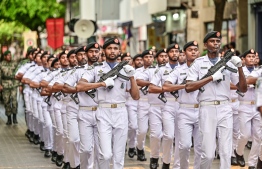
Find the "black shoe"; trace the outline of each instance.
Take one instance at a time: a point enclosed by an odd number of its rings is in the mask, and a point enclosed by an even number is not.
[[[163,169],[169,169],[170,168],[170,164],[167,164],[163,163],[162,168]]]
[[[252,141],[248,141],[246,145],[246,147],[250,150],[252,146]]]
[[[234,150],[235,155],[237,160],[237,162],[241,167],[245,167],[245,161],[243,155],[241,156],[237,154],[236,150]]]
[[[249,166],[248,169],[255,169],[255,167],[253,166]]]
[[[7,116],[8,118],[6,124],[7,125],[12,125],[11,115]]]
[[[70,168],[73,169],[80,169],[80,165],[79,165],[75,168]]]
[[[55,163],[56,161],[57,156],[57,152],[53,151],[52,154],[52,156],[51,161]]]
[[[35,135],[33,140],[35,141],[33,141],[35,145],[41,144],[40,143],[40,139],[39,135]]]
[[[62,168],[63,169],[70,169],[70,164],[71,163],[68,162],[64,163],[64,164]]]
[[[40,149],[41,151],[45,151],[44,145],[45,146],[44,142],[41,141],[40,144]]]
[[[140,161],[147,161],[147,158],[145,156],[144,150],[139,150],[137,147],[137,160]]]
[[[18,124],[16,114],[13,114],[13,122],[14,124]]]
[[[63,163],[63,159],[65,157],[62,155],[57,155],[56,161],[56,165],[59,167],[61,167]]]
[[[34,142],[34,138],[35,136],[34,132],[30,132],[29,139],[30,143],[33,143]]]
[[[262,169],[262,162],[258,156],[257,169]]]
[[[150,158],[150,169],[157,169],[159,165],[158,162],[158,158]]]
[[[235,166],[239,166],[238,165],[236,157],[231,157],[231,165]]]
[[[48,158],[52,156],[51,150],[47,149],[45,151],[44,157]]]
[[[132,158],[136,155],[136,151],[135,148],[129,148],[128,152],[128,156],[131,158]]]
[[[30,134],[30,130],[28,128],[25,134],[25,135],[29,140]]]

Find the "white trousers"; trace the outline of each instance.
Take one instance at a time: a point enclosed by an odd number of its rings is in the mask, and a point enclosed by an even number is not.
[[[69,162],[69,153],[70,155],[69,148],[69,140],[68,133],[67,118],[67,114],[66,116],[67,112],[66,110],[67,104],[68,102],[63,101],[62,104],[63,102],[61,109],[61,115],[63,130],[63,134],[62,139],[63,137],[64,155],[64,162]]]
[[[180,165],[180,169],[189,169],[189,161],[190,151],[192,144],[192,143],[191,139],[193,135],[194,141],[194,169],[200,169],[201,151],[201,146],[199,128],[199,109],[197,108],[186,108],[180,107],[177,114],[177,118],[179,137],[179,147]]]
[[[140,101],[139,99],[138,106],[138,110],[137,114],[138,122],[137,120],[138,125],[137,138],[137,147],[139,150],[143,150],[144,148],[146,136],[148,130],[149,118],[149,112],[150,104],[146,101]]]
[[[137,131],[138,127],[137,120],[137,107],[132,105],[128,106],[125,107],[127,107],[128,117],[128,147],[131,148],[135,148],[136,144],[137,136]]]
[[[247,112],[239,111],[240,131],[240,137],[238,141],[238,145],[236,151],[238,155],[243,155],[244,153],[244,149],[247,142],[251,136],[251,132],[252,134],[252,147],[249,154],[248,161],[248,166],[255,166],[258,158],[259,150],[261,142],[261,118],[260,113],[255,110],[254,105],[250,105],[250,112]]]
[[[97,111],[81,110],[79,110],[78,117],[78,122],[80,137],[80,155],[81,169],[93,169],[93,165],[95,169],[99,169],[98,166],[98,152],[99,146],[98,133],[96,119],[96,115]],[[95,164],[94,166],[94,162],[95,160]]]
[[[56,128],[55,142],[57,151],[58,156],[59,155],[63,155],[64,153],[64,146],[65,142],[64,144],[63,133],[63,126],[61,113],[61,109],[57,108],[54,108],[54,113]]]
[[[236,149],[239,137],[240,137],[239,120],[238,110],[239,106],[239,101],[235,102],[231,102],[230,104],[232,108],[233,112],[233,135],[232,150],[232,155],[230,156],[235,157],[234,150]]]
[[[220,105],[214,105],[202,106],[200,107],[199,120],[200,131],[201,147],[202,151],[201,156],[201,160],[200,169],[211,169],[213,159],[215,154],[216,144],[216,130],[218,133],[219,150],[220,158],[220,169],[230,169],[231,167],[232,142],[232,132],[233,124],[232,109],[229,104],[224,104]]]
[[[124,165],[125,147],[127,139],[128,125],[128,117],[126,107],[124,106],[125,107],[115,108],[99,108],[96,115],[98,131],[99,141],[100,146],[99,149],[99,169],[109,169],[110,167],[110,162],[112,159],[113,165],[112,169],[123,169]]]
[[[50,115],[50,114],[47,110],[47,105],[43,105],[42,103],[42,110],[43,110],[42,112],[44,121],[43,130],[43,140],[45,144],[45,149],[47,149],[52,150],[53,148],[53,130],[52,121]]]

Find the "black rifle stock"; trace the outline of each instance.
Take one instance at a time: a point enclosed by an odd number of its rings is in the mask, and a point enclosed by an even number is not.
[[[143,94],[146,95],[148,92],[148,86],[142,86],[144,87],[140,87],[142,88],[140,89]]]
[[[45,98],[44,102],[45,102],[50,106],[51,106],[50,97],[52,96],[49,96]]]
[[[77,104],[81,103],[79,102],[78,93],[74,93],[70,95],[71,99]]]
[[[52,95],[57,99],[55,100],[60,101],[61,99],[61,97],[59,97],[63,94],[61,92],[57,92]]]
[[[100,78],[97,82],[98,84],[98,82],[102,82],[111,77],[112,77],[116,76],[121,78],[125,80],[129,80],[129,77],[125,76],[121,74],[120,75],[120,70],[126,65],[130,62],[128,61],[122,61],[107,73],[102,75]],[[93,90],[86,91],[84,92],[92,98],[96,97],[95,96],[96,89],[91,89]],[[109,86],[108,89],[112,89],[113,87],[114,86]]]
[[[229,49],[225,54],[223,58],[221,58],[221,60],[209,69],[208,70],[207,74],[203,76],[200,80],[201,80],[210,76],[216,73],[221,67],[225,66],[225,70],[226,69],[232,72],[237,73],[237,70],[232,68],[228,66],[227,67],[227,62],[230,61],[230,60],[235,54],[233,49]],[[198,89],[201,93],[203,93],[205,89],[202,87]],[[218,82],[218,83],[222,81],[220,80],[216,81]]]

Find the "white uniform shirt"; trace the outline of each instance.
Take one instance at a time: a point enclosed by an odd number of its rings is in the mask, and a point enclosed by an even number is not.
[[[172,83],[173,84],[180,84],[187,78],[189,66],[188,68],[187,64],[180,65],[182,66],[177,67],[173,70],[165,81],[168,81]],[[178,101],[179,103],[188,104],[198,104],[197,98],[199,91],[197,90],[193,92],[188,93],[184,90],[186,89],[180,89],[182,90],[178,90],[179,98],[178,96]]]
[[[256,83],[256,107],[261,107],[262,105],[262,77],[258,78],[258,79]]]
[[[255,99],[255,86],[253,85],[248,85],[248,86],[247,90],[248,89],[244,96],[245,97],[238,96],[239,101],[254,101]],[[246,66],[242,68],[244,69],[243,70],[245,77],[246,77],[250,76],[251,72],[250,73]]]
[[[228,100],[231,98],[230,93],[230,81],[234,84],[236,85],[239,81],[239,77],[238,73],[234,73],[224,69],[223,74],[225,78],[226,79],[220,82],[221,83],[215,82],[210,82],[203,86],[205,90],[203,93],[199,92],[198,96],[198,100],[199,102],[204,101],[213,101],[217,100],[221,101]],[[200,79],[205,75],[207,74],[208,70],[211,66],[214,66],[210,61],[207,55],[202,57],[197,58],[189,69],[189,74],[188,72],[187,80],[196,81]],[[232,68],[236,69],[236,68],[232,63],[228,62],[227,65]],[[219,58],[217,62],[219,62],[221,58]]]
[[[35,66],[36,65],[35,62],[29,62],[25,64],[20,67],[17,71],[15,75],[19,74],[17,73],[22,73],[23,74],[31,67]]]
[[[56,69],[49,72],[46,77],[45,77],[42,79],[48,82],[51,82],[49,81],[53,80],[54,77],[59,75],[59,74],[61,70],[60,68],[58,69]]]
[[[127,81],[119,77],[117,77],[114,81],[114,86],[112,89],[104,88],[106,87],[101,87],[97,88],[97,92],[96,94],[97,96],[95,100],[98,103],[107,103],[114,104],[125,103],[126,101],[126,90],[130,90],[131,84],[130,86],[130,81]],[[83,74],[82,78],[87,80],[89,83],[93,83],[99,81],[100,77],[101,76],[106,73],[108,73],[111,69],[109,65],[105,62],[103,62],[103,65],[99,65],[94,67],[92,70],[88,71]],[[126,74],[124,70],[120,70],[120,74],[126,76]]]
[[[75,71],[72,71],[65,83],[69,85],[70,86],[75,86],[76,83],[81,79],[83,74],[88,71],[90,71],[87,69],[90,69],[88,65],[86,64],[85,66],[78,68],[75,69]],[[97,103],[89,96],[84,92],[80,92],[78,93],[79,103],[80,101],[79,106],[88,106],[92,107],[97,106]],[[95,95],[97,95],[96,93]]]

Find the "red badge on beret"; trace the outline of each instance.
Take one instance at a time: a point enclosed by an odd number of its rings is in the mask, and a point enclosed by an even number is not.
[[[68,54],[68,50],[65,50],[65,54]]]
[[[166,48],[164,48],[164,52],[166,52]]]
[[[252,53],[254,53],[254,50],[252,49],[249,51]]]
[[[114,42],[117,43],[119,42],[118,39],[114,39]]]
[[[218,37],[220,37],[221,33],[220,35],[220,32],[217,32],[216,35]]]
[[[99,48],[97,47],[99,46],[96,42],[94,46],[95,48]]]
[[[85,52],[86,46],[83,47],[83,48]]]
[[[192,42],[194,43],[192,44],[197,45],[197,42],[195,41]]]
[[[234,52],[234,50],[235,49],[231,48],[231,52]]]
[[[127,56],[130,56],[130,53],[127,53]]]
[[[175,44],[175,48],[178,48],[178,46],[179,45]]]
[[[148,51],[150,52],[148,53],[152,55],[152,51]]]

